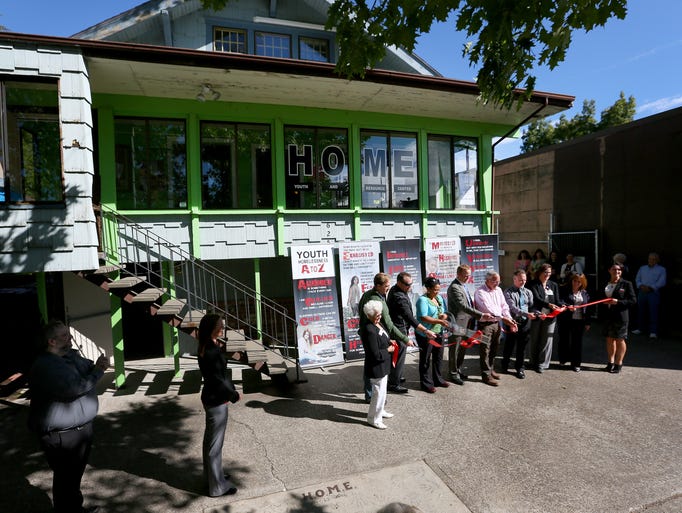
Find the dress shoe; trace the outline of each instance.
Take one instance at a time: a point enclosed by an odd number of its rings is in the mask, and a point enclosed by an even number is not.
[[[468,375],[464,374],[461,372],[459,372],[459,376],[462,380],[466,380],[468,379]]]
[[[407,388],[399,385],[394,385],[396,386],[391,386],[387,388],[388,392],[401,394],[409,392]]]
[[[573,371],[577,373],[581,372],[581,367],[579,366],[574,366],[573,369]]]
[[[450,385],[447,381],[443,381],[443,382],[436,385],[436,386],[444,388],[448,388]]]
[[[621,372],[622,364],[614,364],[612,370],[611,368],[610,373],[617,374]]]
[[[406,380],[406,378],[405,377],[401,377],[399,380],[400,383],[404,383]]]
[[[482,378],[483,383],[487,384],[487,385],[496,387],[499,386],[499,382],[495,379],[491,377],[484,375]]]
[[[607,364],[603,370],[606,372],[607,372],[611,373],[614,365],[613,363],[607,363]]]
[[[422,386],[422,390],[428,393],[432,393],[431,394],[436,392],[436,388],[434,387],[426,387]]]
[[[516,376],[519,379],[524,379],[526,378],[525,371],[522,369],[518,370],[517,369]]]
[[[233,495],[237,492],[237,488],[233,486],[226,490],[225,493],[222,495]]]
[[[542,367],[537,367],[535,370],[536,372],[540,374],[544,373],[545,368],[544,370]]]
[[[368,420],[368,424],[374,428],[384,430],[382,429],[387,429],[387,426],[382,422],[369,422]]]
[[[491,370],[491,374],[490,372],[491,377],[497,380],[499,380],[501,376],[498,373],[493,370]]]
[[[457,375],[451,375],[450,381],[455,384],[458,385],[462,386],[464,385],[464,381]]]
[[[382,413],[382,418],[393,418],[394,416],[394,414],[385,411],[383,412]]]

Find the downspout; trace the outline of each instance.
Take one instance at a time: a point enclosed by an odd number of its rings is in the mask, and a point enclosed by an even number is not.
[[[495,199],[494,191],[495,189],[495,146],[515,132],[522,126],[526,124],[530,119],[534,117],[547,107],[549,103],[549,99],[546,95],[544,98],[544,103],[501,137],[494,143],[492,145],[492,156],[491,154],[492,162],[491,201],[491,220],[490,227],[494,227],[493,219],[495,208],[494,209]],[[498,235],[499,233],[499,225],[498,227]]]
[[[276,18],[277,10],[277,0],[270,0],[269,15],[272,18]]]
[[[160,12],[164,38],[164,45],[170,47],[174,46],[173,45],[172,31],[171,24],[171,17],[169,11],[166,9],[162,9]]]

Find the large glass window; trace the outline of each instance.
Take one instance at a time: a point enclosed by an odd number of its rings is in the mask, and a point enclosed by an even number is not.
[[[185,122],[181,120],[134,118],[115,118],[115,125],[117,206],[121,209],[170,209],[187,207],[187,186]]]
[[[286,188],[287,208],[347,208],[349,204],[348,153],[348,135],[345,129],[302,127],[285,127],[284,133],[285,141]]]
[[[214,27],[214,50],[220,52],[247,53],[246,38],[246,31],[244,30],[226,28],[218,27]]]
[[[64,197],[62,174],[62,167],[58,105],[58,91],[56,82],[46,82],[12,81],[0,81],[0,109],[2,116],[0,123],[0,202],[49,202],[62,201]]]
[[[305,60],[325,62],[329,62],[329,42],[324,39],[320,39],[305,37],[299,37],[299,58]]]
[[[385,132],[361,131],[362,190],[362,208],[407,208],[414,209],[418,207],[417,135]]]
[[[429,135],[428,141],[429,191],[429,209],[436,209],[476,210],[478,206],[478,151],[476,139],[447,136],[437,136]]]
[[[212,122],[203,122],[201,128],[202,208],[207,209],[259,208],[272,208],[272,163],[270,145],[270,128],[266,125],[247,125]]]
[[[291,40],[289,35],[263,32],[255,32],[255,41],[256,55],[272,57],[289,58],[291,57]]]

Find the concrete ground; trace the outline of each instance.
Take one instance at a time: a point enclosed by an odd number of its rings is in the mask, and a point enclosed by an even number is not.
[[[682,513],[682,341],[632,336],[623,372],[617,376],[600,371],[604,363],[604,344],[597,325],[585,341],[586,362],[581,373],[553,368],[542,375],[530,371],[525,381],[506,374],[497,389],[480,382],[476,349],[470,349],[466,364],[471,379],[462,387],[454,386],[431,395],[419,391],[416,354],[407,355],[408,395],[389,395],[387,409],[395,414],[384,432],[365,424],[367,406],[362,398],[362,362],[306,371],[308,382],[284,390],[244,374],[242,402],[231,406],[224,452],[224,465],[240,488],[236,496],[206,498],[201,475],[201,445],[204,417],[199,397],[200,377],[194,359],[184,359],[182,376],[174,379],[169,360],[128,362],[128,387],[115,391],[108,372],[100,387],[100,412],[95,424],[95,442],[83,483],[86,504],[100,505],[103,513],[143,512],[280,513],[374,513],[392,501],[415,505],[424,513],[621,513],[625,512]],[[17,396],[0,401],[0,512],[50,512],[51,474],[33,437],[26,431],[27,401]]]

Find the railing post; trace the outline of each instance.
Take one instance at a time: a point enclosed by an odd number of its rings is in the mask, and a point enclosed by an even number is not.
[[[257,335],[258,339],[262,340],[262,311],[261,288],[260,260],[261,259],[255,257],[254,262],[254,267],[255,287],[256,295],[255,299],[256,313],[255,311],[256,321]]]

